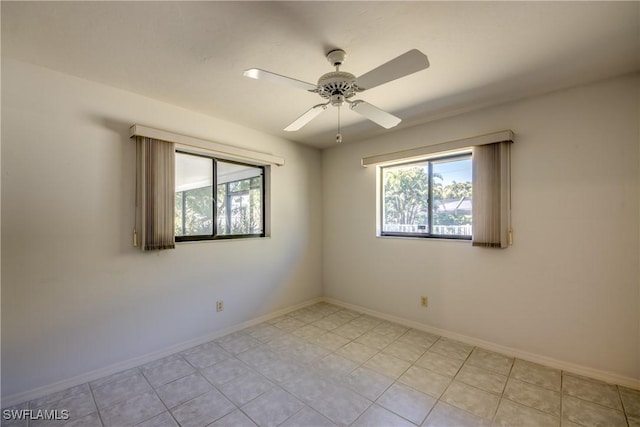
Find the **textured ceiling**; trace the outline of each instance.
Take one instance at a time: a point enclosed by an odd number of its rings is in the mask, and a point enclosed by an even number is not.
[[[459,112],[640,70],[640,2],[220,2],[2,2],[2,57],[11,57],[137,93],[317,147],[327,147],[335,144],[336,109],[331,108],[295,134],[281,130],[320,99],[316,94],[243,77],[244,69],[255,67],[314,83],[320,75],[332,70],[324,54],[333,47],[347,50],[347,60],[341,69],[359,75],[415,47],[428,55],[431,68],[364,92],[359,97],[404,119],[396,129]],[[343,107],[342,116],[344,143],[392,131],[383,129]]]

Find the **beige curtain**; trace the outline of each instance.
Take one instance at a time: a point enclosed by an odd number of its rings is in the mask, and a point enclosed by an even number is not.
[[[472,242],[473,246],[502,248],[506,248],[510,243],[511,224],[510,211],[510,155],[511,141],[500,142],[473,147],[472,173],[473,191],[472,219],[473,229],[473,235]]]
[[[174,231],[175,177],[175,148],[173,143],[145,137],[136,136],[136,158],[137,162],[136,189],[136,221],[134,233],[134,245],[140,246],[141,250],[158,250],[175,248]]]

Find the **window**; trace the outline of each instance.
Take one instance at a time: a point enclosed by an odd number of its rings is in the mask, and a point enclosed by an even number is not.
[[[264,217],[264,167],[222,160],[200,155],[176,152],[175,204],[175,231],[176,241],[181,241],[249,237],[263,237],[265,228]]]
[[[413,162],[380,167],[381,197],[380,230],[382,236],[405,236],[462,239],[471,239],[472,231],[472,164],[470,151],[458,155],[428,159]]]

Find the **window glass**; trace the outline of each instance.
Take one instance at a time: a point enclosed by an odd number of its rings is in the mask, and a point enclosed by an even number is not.
[[[428,208],[429,186],[429,168],[428,161],[406,165],[393,166],[384,168],[382,177],[384,201],[383,210],[383,232],[418,233],[428,233],[429,212]]]
[[[472,183],[471,176],[471,155],[467,153],[460,155],[426,160],[404,164],[381,167],[381,235],[406,235],[428,237],[471,238],[471,230]]]
[[[175,236],[213,235],[213,195],[212,191],[213,177],[212,159],[188,154],[176,153],[176,195]]]
[[[218,235],[259,234],[263,233],[262,209],[263,181],[263,168],[220,161],[217,161],[217,221]]]
[[[249,236],[264,236],[264,167],[256,166],[220,160],[209,157],[184,153],[176,153],[175,232],[176,240],[195,240]],[[216,190],[214,195],[214,185]]]
[[[466,159],[456,159],[437,161],[433,161],[433,228],[432,233],[438,235],[454,235],[471,236],[472,194],[471,171],[471,158]]]

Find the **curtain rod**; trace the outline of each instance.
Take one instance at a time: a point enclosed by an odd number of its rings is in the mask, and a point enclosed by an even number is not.
[[[224,144],[170,132],[141,125],[135,124],[130,127],[130,137],[140,136],[172,142],[180,146],[209,151],[227,158],[231,160],[250,160],[265,165],[269,164],[273,165],[282,166],[285,164],[285,158],[270,154]]]

